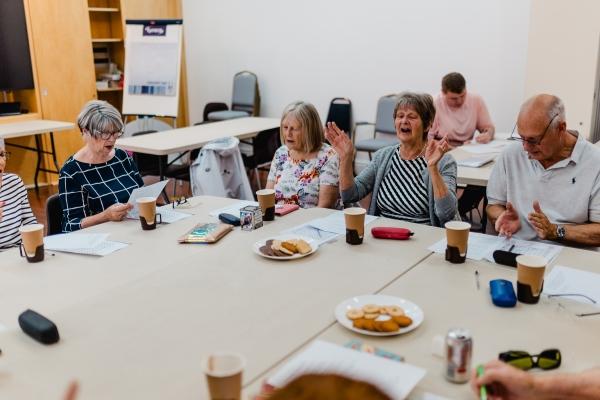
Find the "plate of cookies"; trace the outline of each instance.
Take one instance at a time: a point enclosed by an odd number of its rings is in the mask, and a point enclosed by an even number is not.
[[[391,336],[406,333],[415,329],[421,324],[424,319],[424,314],[421,308],[415,304],[407,300],[393,296],[383,295],[364,295],[350,298],[340,303],[335,310],[335,315],[338,322],[345,327],[355,332],[367,335],[376,336]]]
[[[301,258],[309,255],[315,252],[319,248],[312,239],[298,236],[287,235],[261,240],[254,244],[253,249],[255,253],[266,258],[278,260],[291,260]]]

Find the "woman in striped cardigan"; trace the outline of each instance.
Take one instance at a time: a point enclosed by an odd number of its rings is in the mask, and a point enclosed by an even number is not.
[[[6,162],[9,157],[9,153],[5,149],[4,141],[0,137],[0,251],[14,246],[18,246],[21,242],[19,230],[20,226],[36,223],[36,219],[32,212],[23,182],[19,176],[11,173],[5,173]]]

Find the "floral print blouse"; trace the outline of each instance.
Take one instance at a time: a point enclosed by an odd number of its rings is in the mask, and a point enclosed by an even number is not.
[[[297,204],[303,208],[317,207],[318,203],[320,185],[339,186],[339,159],[337,153],[330,145],[323,143],[315,158],[307,160],[294,160],[290,155],[289,150],[286,145],[281,146],[275,153],[268,177],[268,181],[274,182],[276,204]],[[338,200],[335,208],[340,208],[342,202]]]

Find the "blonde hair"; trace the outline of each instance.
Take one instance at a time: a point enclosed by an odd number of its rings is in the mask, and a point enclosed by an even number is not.
[[[283,122],[286,117],[290,116],[294,118],[299,122],[303,135],[301,136],[303,151],[307,153],[318,151],[325,140],[323,128],[319,115],[316,109],[312,104],[303,101],[299,101],[290,104],[285,108],[281,118],[280,129],[281,142],[285,143],[283,128]]]
[[[81,131],[87,131],[92,137],[99,138],[102,133],[120,132],[125,128],[119,111],[113,106],[105,101],[97,100],[93,100],[86,103],[80,112],[77,118],[77,123]]]

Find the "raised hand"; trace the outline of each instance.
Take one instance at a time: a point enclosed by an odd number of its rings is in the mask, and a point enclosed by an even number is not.
[[[506,210],[500,214],[495,223],[495,228],[499,235],[503,235],[509,238],[521,228],[519,216],[517,211],[510,202],[506,202]]]
[[[354,146],[351,141],[347,134],[336,125],[335,122],[328,122],[325,127],[325,136],[326,138],[337,153],[341,160],[347,161],[348,160],[353,160],[355,151]]]
[[[537,200],[533,202],[533,206],[534,212],[528,214],[528,220],[536,232],[538,237],[543,240],[552,240],[556,239],[556,225],[551,223],[543,211],[542,211],[538,201]]]
[[[429,167],[436,166],[445,153],[449,151],[450,147],[445,137],[442,140],[436,141],[432,139],[429,139],[427,145],[425,152],[425,158]]]

